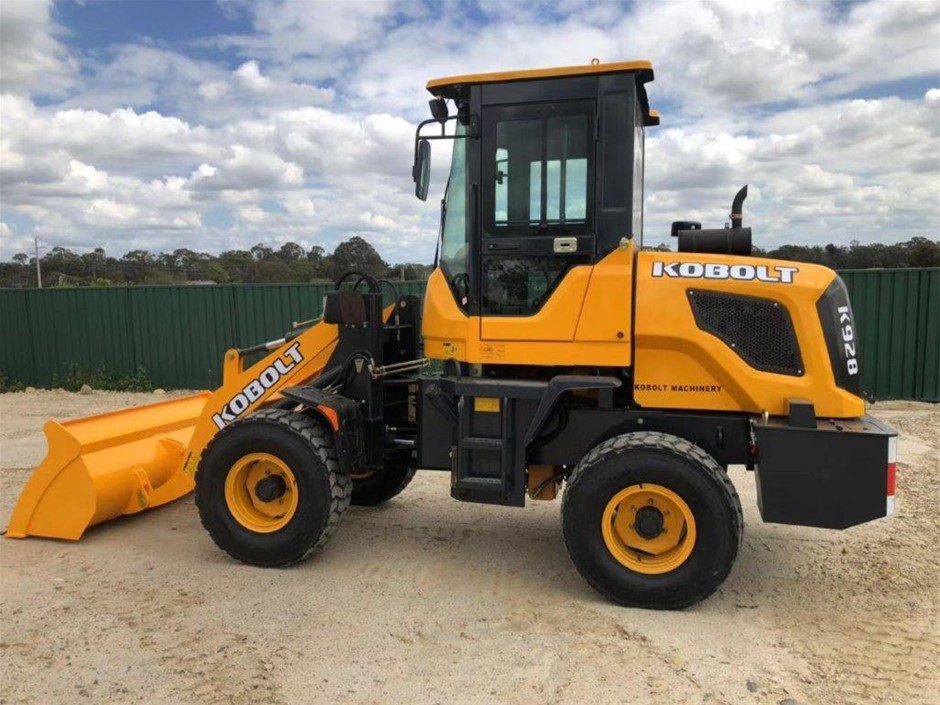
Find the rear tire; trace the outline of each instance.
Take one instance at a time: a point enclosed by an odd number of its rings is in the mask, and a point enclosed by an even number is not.
[[[388,464],[381,470],[353,476],[352,504],[362,506],[373,506],[381,504],[400,494],[406,488],[413,478],[417,469],[407,464]]]
[[[350,503],[353,480],[340,470],[332,434],[310,417],[284,409],[265,409],[232,424],[219,432],[205,450],[197,470],[195,499],[202,523],[216,544],[237,560],[262,567],[284,567],[304,560],[329,540]],[[259,462],[281,473],[282,479],[257,491],[259,472]],[[282,515],[270,510],[272,493],[289,500]]]
[[[743,518],[740,502],[731,481],[715,460],[699,447],[680,438],[661,433],[643,432],[625,434],[605,441],[588,453],[569,476],[562,507],[563,532],[567,550],[578,571],[594,588],[609,599],[624,606],[660,609],[681,609],[697,603],[712,594],[729,574],[743,537]]]

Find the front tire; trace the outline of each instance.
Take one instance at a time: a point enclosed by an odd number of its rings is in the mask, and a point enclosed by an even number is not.
[[[591,585],[610,600],[626,606],[660,609],[681,609],[701,601],[713,593],[729,574],[743,537],[743,518],[740,502],[729,478],[715,460],[699,447],[680,438],[661,433],[643,432],[625,434],[605,441],[588,453],[569,476],[562,507],[563,530],[566,547],[577,569]]]
[[[282,567],[303,561],[329,540],[350,503],[353,480],[340,470],[332,434],[309,416],[283,409],[265,409],[234,423],[219,432],[205,450],[197,470],[195,499],[202,523],[216,544],[237,560],[261,567]]]

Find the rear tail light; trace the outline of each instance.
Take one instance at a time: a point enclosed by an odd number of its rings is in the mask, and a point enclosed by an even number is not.
[[[891,436],[888,440],[887,475],[887,485],[886,516],[893,515],[895,508],[895,494],[897,463],[897,436]]]

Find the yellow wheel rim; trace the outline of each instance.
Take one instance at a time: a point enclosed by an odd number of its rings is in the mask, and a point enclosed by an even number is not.
[[[276,456],[266,453],[253,453],[244,456],[234,463],[227,474],[225,484],[225,498],[228,509],[237,522],[246,529],[258,533],[270,533],[285,527],[294,516],[298,505],[298,490],[295,476],[287,464]]]
[[[360,472],[351,474],[351,478],[355,481],[360,481],[368,479],[372,477],[375,473],[375,471],[362,471]]]
[[[615,494],[605,508],[602,520],[602,533],[605,544],[616,560],[630,570],[645,574],[663,574],[676,569],[688,559],[694,549],[696,538],[696,525],[694,516],[688,505],[678,494],[663,486],[645,483],[630,486]]]

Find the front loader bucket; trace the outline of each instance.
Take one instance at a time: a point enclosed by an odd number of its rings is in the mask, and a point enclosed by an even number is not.
[[[183,496],[193,489],[192,476],[182,471],[185,453],[195,426],[210,396],[209,391],[148,405],[64,422],[48,421],[44,428],[48,443],[47,456],[29,479],[14,509],[6,535],[11,538],[34,536],[78,540],[88,527],[121,515],[131,514],[166,503]]]

